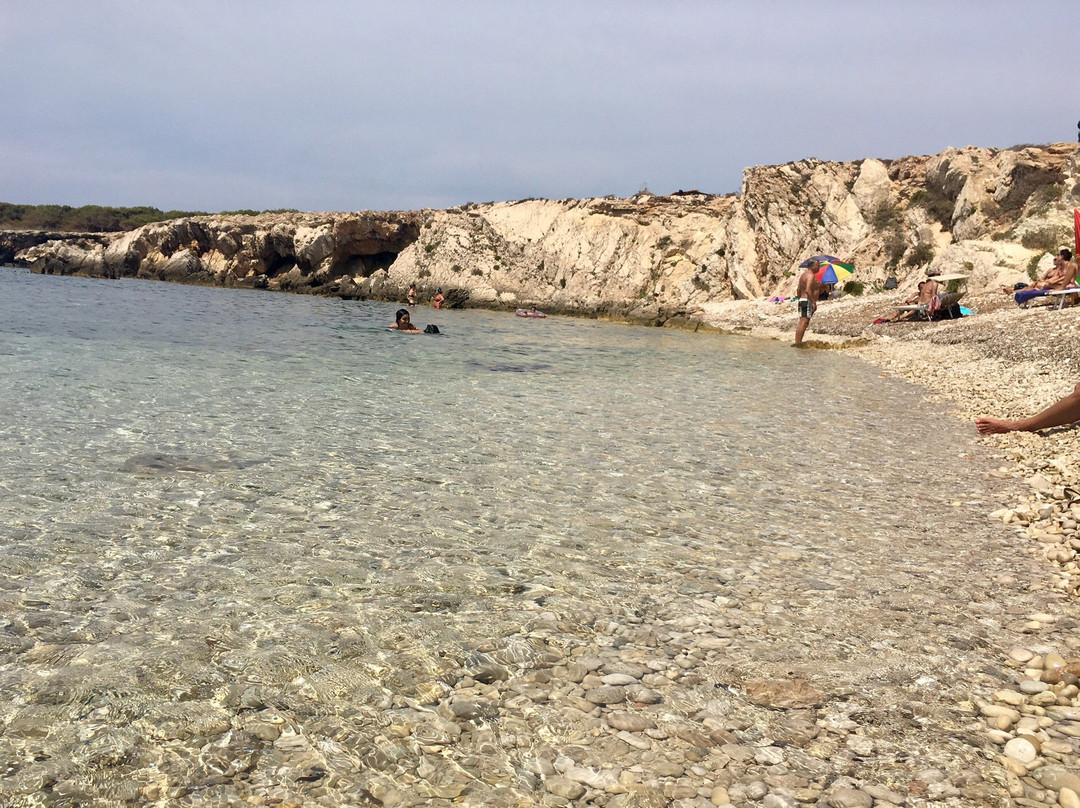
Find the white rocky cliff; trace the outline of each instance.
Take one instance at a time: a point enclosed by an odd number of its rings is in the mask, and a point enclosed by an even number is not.
[[[19,252],[16,258],[42,273],[151,277],[190,282],[251,286],[361,298],[399,300],[414,281],[427,296],[440,286],[452,302],[507,308],[534,303],[555,311],[620,316],[655,322],[694,321],[710,303],[792,292],[797,263],[814,253],[830,253],[856,264],[858,281],[869,292],[894,275],[902,282],[931,268],[968,273],[973,288],[1018,280],[1049,261],[1047,253],[1072,243],[1072,208],[1080,205],[1076,144],[996,150],[971,147],[948,150],[936,156],[835,163],[814,160],[746,169],[741,193],[722,197],[689,191],[662,197],[644,192],[628,199],[532,200],[463,206],[446,210],[391,213],[264,214],[259,216],[206,216],[160,223],[106,239],[54,241]]]

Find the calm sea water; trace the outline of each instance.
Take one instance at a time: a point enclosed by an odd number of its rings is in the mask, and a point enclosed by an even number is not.
[[[471,648],[512,638],[542,609],[568,619],[599,602],[648,607],[655,570],[702,563],[752,566],[781,549],[796,549],[807,561],[790,574],[827,577],[856,546],[883,547],[957,523],[948,506],[970,471],[971,431],[923,403],[919,389],[880,377],[879,371],[835,352],[799,351],[775,343],[562,318],[527,320],[496,312],[415,310],[415,322],[439,324],[441,336],[410,336],[389,331],[395,305],[164,284],[39,276],[6,267],[0,271],[0,544],[0,701],[10,722],[35,705],[86,703],[104,691],[142,707],[208,698],[235,680],[285,688],[305,675],[328,705],[365,694],[375,703],[415,691]],[[938,435],[929,451],[924,436],[931,420]]]

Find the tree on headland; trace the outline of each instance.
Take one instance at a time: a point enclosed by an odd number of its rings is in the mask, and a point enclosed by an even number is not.
[[[67,232],[118,232],[132,230],[150,223],[207,214],[202,211],[162,211],[153,207],[109,207],[94,205],[75,207],[63,205],[25,205],[0,202],[0,230],[43,230]],[[227,211],[232,215],[258,215],[261,211],[249,210]],[[275,213],[294,212],[291,208],[265,212]]]
[[[0,229],[25,230],[48,230],[82,232],[116,232],[134,229],[152,222],[203,214],[195,211],[162,211],[153,207],[109,207],[94,205],[75,207],[63,205],[25,205],[0,202]]]

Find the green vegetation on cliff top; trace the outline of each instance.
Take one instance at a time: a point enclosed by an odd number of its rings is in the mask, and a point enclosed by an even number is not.
[[[153,207],[107,207],[92,205],[77,207],[62,205],[25,205],[0,202],[0,229],[17,230],[41,230],[75,232],[115,232],[132,230],[150,223],[193,216],[209,215],[201,211],[162,211]],[[223,214],[244,215],[257,215],[260,211],[251,210],[224,211]],[[293,212],[291,208],[264,212],[278,213]]]

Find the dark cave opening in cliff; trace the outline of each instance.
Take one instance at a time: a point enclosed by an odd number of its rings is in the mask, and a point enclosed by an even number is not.
[[[296,260],[294,256],[274,254],[268,257],[265,262],[265,273],[268,277],[272,277],[289,272],[296,266]]]
[[[380,270],[387,270],[398,257],[398,253],[385,251],[369,255],[353,255],[334,266],[333,274],[336,277],[349,276],[367,278]]]

